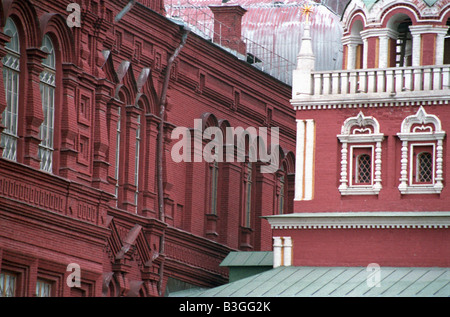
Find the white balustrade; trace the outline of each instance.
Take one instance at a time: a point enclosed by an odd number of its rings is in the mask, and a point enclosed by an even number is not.
[[[394,68],[372,69],[345,70],[339,71],[315,71],[311,73],[312,86],[312,95],[338,95],[353,94],[376,93],[387,93],[392,95],[404,92],[449,90],[450,76],[450,65],[439,65],[437,66],[403,67]]]

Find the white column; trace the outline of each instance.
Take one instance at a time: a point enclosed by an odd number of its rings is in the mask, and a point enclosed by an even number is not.
[[[381,151],[382,153],[381,145],[381,141],[377,141],[375,151],[375,170],[374,177],[374,190],[379,191],[380,191],[382,187],[381,182],[381,156],[382,158]]]
[[[443,188],[443,141],[444,140],[440,139],[437,141],[436,156],[436,171],[435,186],[438,190],[442,190]]]
[[[407,140],[402,142],[401,155],[401,175],[400,180],[399,189],[402,193],[407,190],[408,184],[408,174],[407,170],[408,162],[408,144]]]
[[[347,62],[347,69],[355,69],[356,65],[356,52],[357,44],[354,43],[350,43],[346,46],[348,47]]]
[[[286,266],[291,266],[292,264],[292,241],[291,237],[283,237],[283,265]]]
[[[282,246],[282,241],[281,237],[273,237],[274,242],[273,247],[273,267],[275,268],[281,266],[282,262],[282,250],[283,244]]]
[[[449,27],[447,26],[443,26],[442,28],[438,28],[438,27],[435,28],[436,36],[435,61],[435,65],[442,65],[444,60],[444,48],[445,36],[447,33]]]
[[[306,133],[305,156],[305,182],[304,200],[313,200],[314,180],[314,163],[315,141],[315,125],[314,120],[310,119],[311,120],[306,120]]]
[[[311,119],[306,120],[297,120],[296,161],[295,191],[294,200],[298,201],[303,200],[313,200],[314,180],[314,163],[315,141],[315,122]]]
[[[389,53],[389,44],[388,46],[389,41],[389,37],[385,34],[379,37],[379,60],[378,67],[381,68],[387,68],[388,66],[388,62],[389,56],[388,51]]]
[[[347,170],[348,162],[347,156],[348,158],[348,149],[347,142],[343,140],[341,140],[342,144],[341,153],[341,170],[340,177],[341,175],[339,190],[341,191],[345,191],[348,187],[348,174]]]
[[[368,40],[369,39],[365,38],[363,40],[363,69],[367,69],[368,61]]]
[[[304,156],[305,146],[304,142],[305,134],[305,124],[304,120],[297,120],[297,125],[296,148],[296,162],[295,171],[296,169],[295,176],[295,200],[302,200],[303,196],[303,186],[304,168],[303,170],[304,162]]]
[[[421,34],[419,33],[416,33],[412,34],[412,39],[413,43],[412,48],[412,66],[420,66],[421,54]]]
[[[354,69],[356,68],[357,46],[364,43],[359,35],[349,35],[351,36],[344,37],[342,40],[342,44],[347,46],[347,59],[346,61],[347,67],[345,68],[350,69]]]

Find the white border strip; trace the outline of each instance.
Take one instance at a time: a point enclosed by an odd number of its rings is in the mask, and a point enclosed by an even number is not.
[[[410,229],[421,228],[450,228],[450,212],[341,212],[326,212],[322,213],[297,213],[262,217],[269,221],[272,229],[337,229],[360,228],[366,229],[377,228],[406,228]]]

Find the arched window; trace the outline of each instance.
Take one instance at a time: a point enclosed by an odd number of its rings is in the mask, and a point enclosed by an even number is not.
[[[216,159],[210,164],[210,168],[211,196],[211,207],[210,214],[215,215],[217,215],[217,205],[218,189],[218,185],[219,165]]]
[[[413,24],[410,18],[406,18],[399,23],[397,28],[398,36],[396,43],[396,57],[395,66],[399,67],[408,66],[412,66],[412,38],[411,33],[408,27]]]
[[[50,37],[46,34],[43,39],[43,44],[41,49],[48,54],[46,58],[43,62],[44,69],[40,75],[40,90],[42,101],[42,105],[44,117],[44,120],[40,127],[40,131],[39,136],[41,140],[38,155],[41,162],[40,165],[41,170],[52,172],[53,164],[54,138],[54,126],[55,104],[55,93],[56,71],[56,60],[54,46]]]
[[[20,44],[18,30],[11,18],[7,18],[4,33],[11,37],[10,41],[5,46],[7,52],[6,56],[2,59],[3,67],[3,78],[7,105],[2,115],[2,125],[5,126],[1,136],[0,145],[3,149],[3,158],[15,161],[17,160],[18,121],[19,95],[20,54]]]
[[[279,185],[278,204],[278,213],[280,214],[284,214],[285,206],[285,201],[286,181],[286,177],[285,172],[283,167],[281,167],[281,169],[279,179]]]
[[[115,188],[116,206],[118,206],[119,195],[120,179],[120,161],[121,145],[122,119],[121,121],[122,113],[122,108],[119,106],[117,109],[117,113],[118,119],[117,117],[116,134],[116,139],[115,160],[115,169],[114,176],[116,181]],[[119,94],[119,99],[124,102],[124,98],[122,94]]]
[[[251,224],[251,218],[252,196],[252,186],[253,180],[252,182],[253,174],[253,163],[248,161],[247,168],[246,188],[245,195],[245,206],[244,223],[244,227],[249,228],[250,228]]]
[[[141,115],[137,115],[137,124],[135,142],[135,171],[134,176],[135,192],[135,196],[134,203],[136,207],[136,213],[138,212],[138,208],[139,188],[139,171],[140,159],[141,137]]]
[[[361,33],[364,27],[362,20],[357,20],[353,23],[350,34],[343,39],[343,44],[345,45],[346,53],[347,58],[345,62],[346,66],[346,69],[359,69],[363,68],[363,54],[364,46],[362,38]]]

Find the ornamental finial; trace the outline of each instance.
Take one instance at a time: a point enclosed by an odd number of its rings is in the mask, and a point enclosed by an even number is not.
[[[309,23],[309,17],[311,13],[312,15],[313,11],[313,6],[308,4],[306,4],[301,8],[302,14],[302,15],[306,16],[306,23]]]

